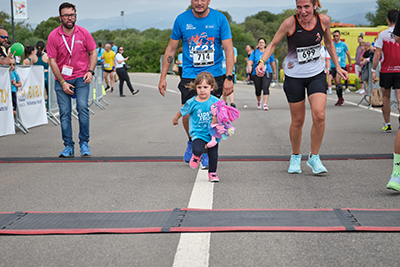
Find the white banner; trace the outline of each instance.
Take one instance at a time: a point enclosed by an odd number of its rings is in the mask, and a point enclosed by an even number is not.
[[[28,128],[48,123],[45,105],[44,92],[44,71],[43,66],[28,66],[24,67],[18,66],[16,70],[20,77],[23,86],[19,88],[17,92],[17,106],[19,113],[19,117],[22,123]]]
[[[19,1],[13,0],[14,20],[15,19],[28,19],[27,6],[27,0],[22,1],[24,0]]]
[[[1,67],[0,70],[0,136],[8,135],[11,134],[15,134],[15,130],[13,114],[12,96],[11,91],[11,80],[10,75],[9,68]]]

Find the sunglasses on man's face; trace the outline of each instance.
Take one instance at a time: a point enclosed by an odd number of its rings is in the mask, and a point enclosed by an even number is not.
[[[9,66],[15,66],[17,64],[13,63],[10,63]]]
[[[0,37],[3,39],[8,39],[8,36],[2,35]]]
[[[339,37],[339,35],[333,35],[333,37]]]

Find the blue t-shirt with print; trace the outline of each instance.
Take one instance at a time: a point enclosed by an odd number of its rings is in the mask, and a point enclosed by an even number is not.
[[[264,52],[262,52],[258,49],[255,49],[251,54],[248,60],[249,60],[253,62],[253,68],[252,75],[256,75],[256,66],[257,66],[260,59],[261,59]],[[265,64],[266,69],[264,75],[267,71],[270,73],[274,72],[272,71],[271,62],[274,62],[275,60],[273,54],[272,54],[268,59]]]
[[[223,76],[222,65],[223,56],[222,49],[222,41],[232,38],[230,27],[227,18],[220,12],[210,8],[209,14],[204,18],[198,18],[193,15],[192,9],[186,11],[179,15],[175,20],[171,36],[171,39],[176,40],[182,40],[183,52],[183,78],[195,79],[200,72],[207,71],[211,73],[214,77]]]
[[[181,107],[180,111],[183,117],[189,114],[189,133],[192,139],[193,140],[197,139],[201,139],[207,142],[211,142],[211,136],[209,130],[209,125],[212,119],[212,115],[210,111],[211,106],[219,100],[218,98],[212,95],[210,97],[207,101],[203,102],[199,102],[195,100],[196,95],[188,100],[183,107]],[[217,139],[218,143],[220,141]]]
[[[347,44],[341,41],[338,43],[333,42],[335,46],[336,51],[338,60],[340,65],[342,68],[346,67],[346,51],[348,51],[349,50]],[[331,59],[330,62],[331,69],[336,67]]]
[[[20,78],[18,74],[15,70],[12,70],[10,75],[11,77],[11,82],[14,78],[15,80],[16,83],[20,81]],[[17,87],[15,86],[11,83],[11,90],[12,92],[16,92],[17,91]]]
[[[225,52],[223,49],[223,60],[222,64],[223,70],[223,74],[227,75],[226,74],[226,59]],[[237,57],[238,53],[237,52],[237,48],[235,47],[233,47],[234,53],[234,57]],[[234,63],[233,70],[232,74],[235,74],[235,65]]]

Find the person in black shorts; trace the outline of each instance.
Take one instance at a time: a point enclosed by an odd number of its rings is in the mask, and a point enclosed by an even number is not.
[[[164,97],[167,87],[166,76],[169,69],[174,60],[175,56],[180,40],[182,40],[183,55],[182,78],[178,87],[181,93],[181,104],[184,105],[187,100],[195,96],[196,91],[191,91],[186,87],[193,82],[198,74],[204,71],[210,72],[214,76],[219,88],[214,94],[218,98],[223,94],[229,96],[233,91],[233,78],[234,52],[232,40],[232,36],[228,20],[222,13],[209,7],[210,1],[203,1],[191,0],[192,8],[180,14],[175,20],[170,40],[165,52],[162,64],[162,69],[158,86],[160,94]],[[189,115],[182,118],[182,123],[188,137],[187,148],[184,155],[184,161],[189,163],[192,153],[192,141],[189,132]],[[202,167],[208,168],[208,158],[207,153],[204,153],[201,159]],[[224,79],[222,67],[223,55],[223,49],[226,56],[226,78]]]
[[[302,135],[302,130],[305,119],[305,94],[307,89],[308,100],[310,104],[313,124],[311,130],[311,151],[309,154],[307,164],[312,170],[314,174],[326,173],[327,169],[323,165],[318,154],[321,146],[325,128],[325,109],[327,97],[326,92],[327,84],[324,69],[324,65],[320,57],[321,42],[323,37],[326,47],[336,68],[337,74],[346,79],[348,78],[347,72],[340,67],[333,42],[332,42],[330,30],[330,20],[328,16],[317,12],[317,9],[321,8],[319,0],[296,0],[297,14],[286,19],[281,25],[273,39],[267,47],[256,69],[258,77],[264,75],[265,66],[265,62],[272,54],[280,41],[286,36],[288,47],[288,54],[285,60],[285,76],[284,89],[289,104],[291,116],[291,123],[289,132],[292,149],[292,153],[288,170],[289,173],[301,173],[301,155],[300,151]]]

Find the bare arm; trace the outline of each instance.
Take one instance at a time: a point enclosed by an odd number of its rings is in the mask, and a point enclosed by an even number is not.
[[[179,120],[182,116],[181,112],[179,110],[178,112],[173,119],[173,125],[178,125],[178,122]]]
[[[395,41],[400,44],[400,36],[395,35],[397,36],[395,36]]]
[[[377,76],[375,71],[378,65],[382,54],[382,49],[377,47],[375,52],[374,54],[372,66],[372,75],[371,75],[373,83],[376,83],[378,80]]]
[[[338,61],[336,50],[332,40],[330,28],[330,20],[328,16],[323,14],[320,14],[323,26],[325,30],[324,34],[324,38],[325,46],[327,49],[332,61],[336,68],[337,72],[343,79],[347,80],[348,78],[348,73],[340,67],[340,65]]]
[[[276,48],[279,43],[284,37],[292,32],[294,28],[294,19],[293,17],[289,17],[283,22],[278,30],[275,35],[273,39],[269,44],[265,50],[261,59],[265,62],[266,62],[271,55],[272,55]],[[261,62],[260,63],[256,68],[257,75],[259,76],[263,76],[265,72],[265,64]]]
[[[170,39],[169,43],[165,51],[162,65],[162,69],[161,71],[159,85],[158,84],[159,91],[162,96],[165,96],[166,88],[167,84],[166,79],[167,72],[171,65],[174,61],[175,56],[179,43],[180,40],[176,40]]]
[[[349,63],[349,71],[352,67],[351,56],[349,51],[346,51],[347,56]]]
[[[230,38],[231,39],[224,40],[222,41],[222,45],[225,52],[226,62],[226,75],[232,75],[233,73],[233,68],[235,61],[232,39]],[[223,95],[227,96],[231,94],[233,91],[233,81],[230,81],[226,79],[224,82],[223,87]]]
[[[89,52],[89,70],[95,71],[94,70],[96,66],[97,60],[97,53],[95,49]],[[91,83],[93,76],[91,72],[87,72],[84,76],[84,83],[89,84],[87,83]]]

